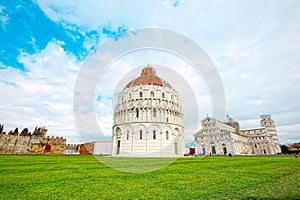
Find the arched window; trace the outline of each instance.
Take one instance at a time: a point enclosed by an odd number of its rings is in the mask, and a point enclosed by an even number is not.
[[[142,139],[142,130],[140,130],[140,139]]]
[[[170,139],[169,138],[169,133],[170,132],[166,131],[166,140]]]
[[[162,94],[162,98],[165,98],[165,93],[163,92]]]
[[[154,108],[153,111],[153,117],[156,117],[156,108]]]
[[[150,96],[153,97],[154,97],[154,93],[155,92],[151,91]]]
[[[142,97],[143,96],[142,92],[139,92],[139,97]]]
[[[154,141],[156,138],[156,132],[157,131],[153,130],[153,137]]]
[[[129,131],[127,131],[127,140],[129,140]]]
[[[136,118],[139,118],[139,111],[140,110],[136,109]]]
[[[131,100],[131,93],[129,93],[129,97]]]

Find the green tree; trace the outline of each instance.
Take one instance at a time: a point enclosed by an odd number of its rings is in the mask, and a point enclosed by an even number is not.
[[[29,132],[28,128],[24,128],[22,132],[25,134],[27,134]]]
[[[20,133],[24,135],[25,135],[29,133],[29,132],[28,128],[23,128],[22,132]]]
[[[288,146],[284,145],[280,145],[282,153],[289,153],[289,151]]]
[[[1,135],[4,129],[4,125],[0,124],[0,133]]]
[[[37,127],[37,125],[34,130],[32,135],[40,135],[40,133]]]
[[[19,134],[18,128],[15,128],[14,132],[12,133],[16,134]]]
[[[36,125],[34,132],[33,130],[33,134],[31,135],[41,136],[45,136],[48,129],[47,130],[44,126],[42,127],[37,127]]]

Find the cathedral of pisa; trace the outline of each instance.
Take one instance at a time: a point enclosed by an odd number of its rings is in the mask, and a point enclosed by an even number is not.
[[[220,154],[218,155],[227,154],[237,155],[248,154],[276,154],[281,153],[278,137],[274,121],[271,117],[271,115],[264,115],[266,114],[260,116],[261,118],[260,122],[261,126],[256,128],[248,129],[240,129],[239,123],[234,120],[229,116],[227,114],[227,122],[221,122],[209,116],[205,117],[202,121],[202,129],[195,134],[195,144],[196,152],[200,154],[205,155]]]
[[[120,93],[114,109],[114,119],[112,139],[112,156],[139,157],[177,157],[184,154],[183,112],[180,100],[177,91],[172,88],[170,84],[157,76],[155,70],[149,66],[142,70],[141,75],[128,83]]]

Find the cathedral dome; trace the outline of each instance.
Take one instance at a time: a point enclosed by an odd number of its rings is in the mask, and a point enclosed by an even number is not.
[[[141,75],[135,79],[131,81],[127,84],[125,88],[129,88],[134,86],[145,85],[153,85],[166,87],[171,88],[170,84],[157,76],[155,70],[151,67],[147,66],[149,67],[144,68],[142,71]]]

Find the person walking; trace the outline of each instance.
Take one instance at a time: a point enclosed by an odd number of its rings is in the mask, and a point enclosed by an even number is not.
[[[296,153],[293,154],[295,158],[299,158],[298,157]]]

